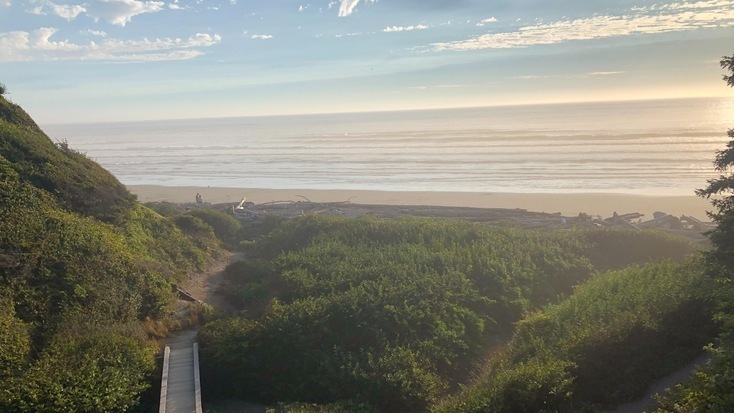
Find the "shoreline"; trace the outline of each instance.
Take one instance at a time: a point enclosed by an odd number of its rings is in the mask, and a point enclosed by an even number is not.
[[[622,214],[636,212],[644,214],[646,219],[652,219],[654,211],[661,211],[679,217],[683,215],[693,216],[703,221],[710,221],[705,212],[713,209],[709,201],[695,196],[665,195],[643,195],[604,193],[503,193],[459,192],[344,190],[237,188],[215,187],[143,185],[128,185],[128,190],[137,196],[140,202],[153,202],[194,203],[196,194],[201,194],[204,202],[214,204],[229,203],[236,204],[244,197],[257,204],[275,201],[305,201],[304,197],[313,202],[334,202],[349,201],[355,204],[386,205],[406,205],[522,209],[534,212],[557,213],[571,217],[584,213],[594,216],[610,217],[615,212]]]

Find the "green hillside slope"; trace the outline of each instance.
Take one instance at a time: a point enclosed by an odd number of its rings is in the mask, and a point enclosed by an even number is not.
[[[148,387],[155,367],[154,355],[157,350],[143,328],[143,321],[164,317],[174,298],[171,282],[182,278],[192,269],[201,268],[220,247],[212,228],[198,218],[165,218],[138,203],[117,179],[93,161],[63,144],[55,145],[21,108],[0,97],[0,412],[126,411],[136,405],[142,391]]]
[[[20,179],[48,192],[65,208],[83,215],[90,216],[108,222],[119,222],[135,203],[135,197],[111,174],[99,165],[82,154],[71,149],[64,143],[54,144],[22,108],[0,97],[0,155],[10,163],[10,167],[18,173]]]

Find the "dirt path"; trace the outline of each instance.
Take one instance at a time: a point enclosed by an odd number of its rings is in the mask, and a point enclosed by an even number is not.
[[[710,356],[707,352],[690,363],[684,366],[650,386],[644,397],[636,401],[625,404],[619,407],[610,413],[641,413],[645,411],[649,411],[655,407],[655,402],[653,398],[655,394],[664,394],[666,388],[672,388],[677,384],[685,382],[698,368],[706,363]]]
[[[192,296],[212,306],[218,310],[229,313],[233,313],[237,310],[226,301],[221,293],[224,282],[224,270],[230,263],[241,259],[240,253],[233,253],[226,250],[222,255],[210,264],[205,270],[196,272],[186,281],[181,283],[180,287]]]

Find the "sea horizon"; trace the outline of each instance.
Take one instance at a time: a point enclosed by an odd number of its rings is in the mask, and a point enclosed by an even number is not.
[[[44,127],[51,138],[68,144],[96,160],[128,185],[197,186],[290,189],[345,189],[350,190],[527,193],[608,193],[666,195],[689,195],[715,175],[712,164],[716,150],[725,148],[727,129],[734,125],[734,98],[687,98],[541,105],[523,105],[382,112],[221,118],[62,125]]]
[[[539,106],[559,106],[601,104],[620,104],[640,102],[655,102],[697,100],[730,100],[734,101],[734,97],[724,96],[692,96],[686,97],[649,98],[629,99],[591,100],[535,102],[504,104],[497,104],[466,106],[423,108],[409,108],[393,110],[377,110],[345,111],[337,112],[329,111],[306,113],[260,114],[250,114],[219,116],[197,117],[165,118],[122,120],[108,120],[84,122],[44,122],[39,126],[52,128],[78,125],[123,124],[130,124],[191,121],[208,121],[259,118],[285,118],[294,117],[368,115],[395,113],[413,113],[441,111],[482,109],[511,108]]]

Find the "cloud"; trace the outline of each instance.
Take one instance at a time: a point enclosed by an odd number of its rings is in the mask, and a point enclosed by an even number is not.
[[[95,30],[91,29],[87,29],[87,30],[80,31],[80,34],[86,35],[90,35],[102,37],[107,37],[108,34],[106,32],[102,31]]]
[[[198,33],[186,39],[174,38],[131,40],[104,39],[98,43],[93,41],[83,44],[78,44],[65,40],[56,40],[55,35],[59,31],[55,28],[42,27],[31,32],[20,31],[0,33],[0,61],[50,61],[54,60],[145,61],[181,60],[194,58],[203,54],[201,48],[212,46],[221,42],[221,36],[217,34]],[[101,36],[103,32],[94,32]]]
[[[340,5],[339,6],[339,11],[338,13],[339,17],[344,17],[352,14],[355,9],[360,2],[360,0],[339,0]],[[337,4],[333,1],[329,3],[329,9],[330,9]],[[365,0],[365,3],[374,3],[378,0]]]
[[[491,17],[482,20],[476,24],[477,27],[481,27],[487,25],[485,24],[493,23],[497,22],[497,19],[495,17]]]
[[[689,3],[677,3],[654,8],[654,13],[649,9],[638,8],[625,15],[618,16],[602,15],[574,20],[566,20],[522,27],[512,32],[486,34],[465,40],[431,44],[433,50],[440,51],[450,50],[457,51],[492,49],[520,48],[538,45],[548,45],[577,40],[588,40],[633,35],[688,31],[706,27],[727,27],[734,26],[734,0],[714,0]]]
[[[424,30],[430,28],[426,25],[414,25],[416,26],[410,25],[412,26],[394,26],[388,27],[382,30],[384,32],[400,32],[407,31],[420,30]]]
[[[181,4],[179,0],[172,0],[167,6],[169,9],[174,10],[191,10],[193,7],[189,5],[183,6]],[[200,4],[202,2],[197,1],[196,4]],[[230,0],[231,4],[232,0]]]
[[[0,0],[0,5],[7,7],[10,7],[12,4],[11,0]]]
[[[87,4],[87,15],[91,17],[97,21],[102,20],[115,25],[124,26],[132,20],[135,16],[146,13],[154,13],[163,10],[165,3],[156,1],[118,0],[98,0]]]
[[[56,15],[69,21],[73,20],[80,14],[86,12],[86,8],[80,5],[60,5],[49,2],[48,1],[47,5],[51,10],[52,13]]]
[[[599,71],[595,72],[591,72],[587,74],[590,76],[609,76],[622,74],[627,73],[624,71]]]
[[[26,12],[31,14],[38,15],[45,15],[46,13],[44,10],[43,6],[37,6],[33,8],[26,10]]]
[[[29,32],[15,31],[13,32],[0,33],[0,61],[14,61],[30,60],[21,58],[16,59],[12,59],[12,55],[20,54],[29,48]]]
[[[272,35],[256,34],[255,35],[251,35],[250,38],[254,40],[265,40],[272,39],[273,37]]]
[[[340,3],[339,11],[338,15],[341,17],[347,16],[351,14],[358,4],[360,0],[339,0],[341,4]]]
[[[583,74],[546,75],[526,75],[514,76],[513,79],[527,80],[550,79],[586,79],[592,77],[600,77],[618,75],[628,73],[625,71],[596,71]]]

